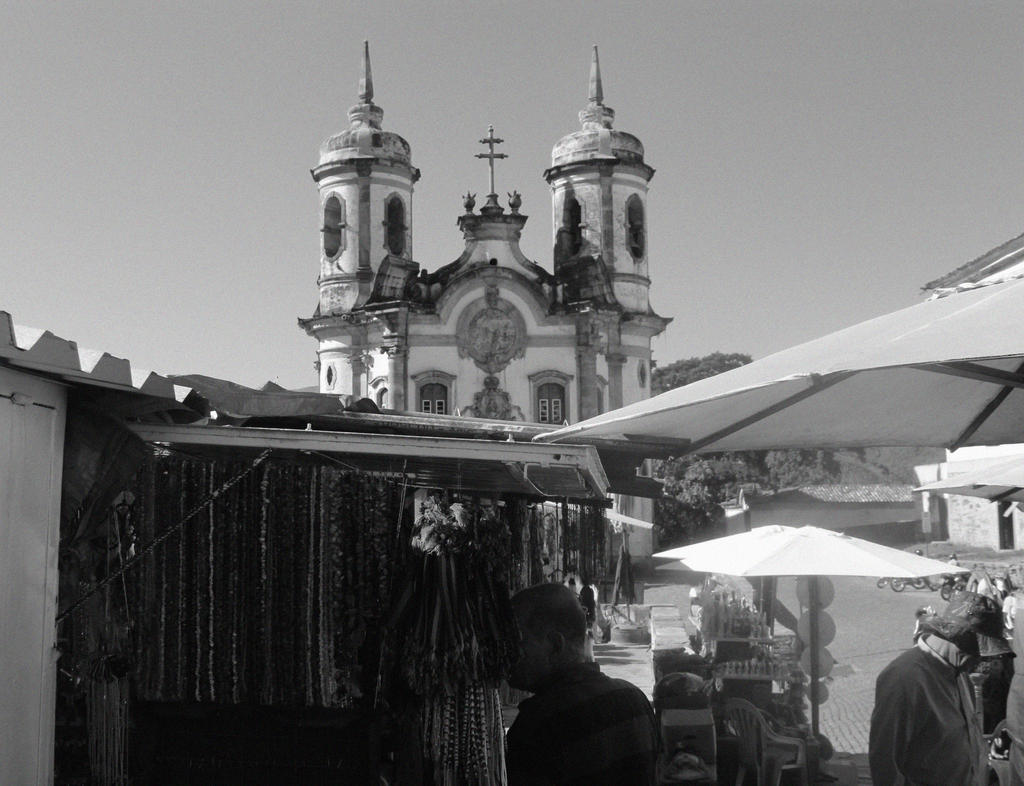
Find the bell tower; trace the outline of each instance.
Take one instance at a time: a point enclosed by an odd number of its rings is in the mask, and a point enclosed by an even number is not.
[[[318,277],[319,297],[315,318],[301,323],[318,341],[320,390],[365,395],[372,370],[361,319],[355,314],[368,303],[380,279],[416,268],[412,258],[412,190],[421,173],[412,165],[410,144],[399,135],[382,129],[383,110],[375,104],[368,42],[364,42],[357,103],[348,110],[348,127],[326,139],[320,148],[318,165],[310,171],[319,191],[320,260]]]
[[[646,203],[649,183],[655,171],[644,162],[644,148],[638,137],[613,128],[614,110],[605,105],[597,45],[592,53],[587,106],[578,114],[582,128],[563,137],[552,149],[552,166],[543,173],[552,190],[555,274],[566,260],[581,256],[599,257],[609,272],[616,300],[627,312],[645,314],[650,313]]]
[[[348,110],[349,126],[326,140],[320,148],[319,164],[311,172],[320,192],[321,225],[320,264],[320,309],[322,314],[344,313],[367,302],[374,275],[387,255],[412,259],[412,187],[419,177],[419,171],[412,166],[410,146],[400,135],[382,130],[383,110],[373,103],[374,94],[368,44],[364,43],[358,102]]]

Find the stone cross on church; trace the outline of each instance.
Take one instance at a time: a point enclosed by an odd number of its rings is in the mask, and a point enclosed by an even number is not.
[[[495,170],[494,165],[495,159],[504,159],[508,157],[507,154],[495,152],[495,145],[504,143],[503,139],[494,137],[494,129],[493,125],[488,125],[488,135],[486,138],[479,140],[479,143],[489,147],[489,152],[485,153],[477,153],[474,157],[488,160],[489,170],[489,189],[487,206],[494,207],[498,207],[497,196],[495,184]]]

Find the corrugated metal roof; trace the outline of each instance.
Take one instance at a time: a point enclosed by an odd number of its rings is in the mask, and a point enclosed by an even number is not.
[[[56,376],[69,382],[143,394],[154,397],[167,399],[179,404],[191,393],[191,388],[177,385],[165,376],[132,365],[130,361],[102,351],[80,348],[75,341],[58,336],[48,330],[14,324],[12,315],[0,309],[0,361],[12,367]]]

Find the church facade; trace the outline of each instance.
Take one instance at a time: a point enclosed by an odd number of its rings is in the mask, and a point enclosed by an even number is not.
[[[410,145],[400,135],[382,128],[383,111],[375,104],[368,48],[364,48],[358,103],[349,110],[349,127],[325,140],[312,175],[319,189],[322,220],[317,309],[298,323],[317,343],[320,391],[368,397],[385,409],[558,424],[585,419],[650,396],[651,341],[670,321],[652,312],[648,296],[650,285],[646,216],[647,190],[654,171],[645,161],[640,139],[613,128],[614,111],[605,105],[596,46],[591,66],[588,103],[580,114],[580,128],[556,142],[545,178],[551,187],[554,253],[549,267],[525,257],[518,244],[528,217],[518,212],[522,201],[514,191],[502,206],[492,182],[497,140],[490,131],[482,157],[491,159],[491,192],[477,209],[475,196],[467,193],[458,222],[465,246],[455,262],[431,269],[415,259],[413,248],[413,190],[421,172],[413,166]]]

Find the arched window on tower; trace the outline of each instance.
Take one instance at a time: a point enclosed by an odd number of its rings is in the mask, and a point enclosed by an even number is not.
[[[573,195],[568,195],[564,200],[562,226],[567,235],[570,257],[578,254],[582,247],[582,209],[578,200]]]
[[[645,251],[645,228],[643,204],[638,196],[632,195],[627,202],[627,238],[628,248],[634,260],[638,261],[643,258]]]
[[[537,399],[536,406],[537,422],[544,423],[562,423],[565,419],[565,387],[558,383],[549,382],[537,386]]]
[[[323,225],[323,248],[325,256],[330,259],[335,258],[342,249],[342,234],[345,220],[344,211],[344,203],[338,196],[333,194],[324,202]]]
[[[387,407],[388,391],[388,387],[382,387],[377,391],[376,398],[376,403],[379,408],[383,409]]]
[[[397,195],[393,195],[386,200],[385,215],[386,246],[391,254],[400,256],[405,252],[406,236],[405,205],[401,198]]]

